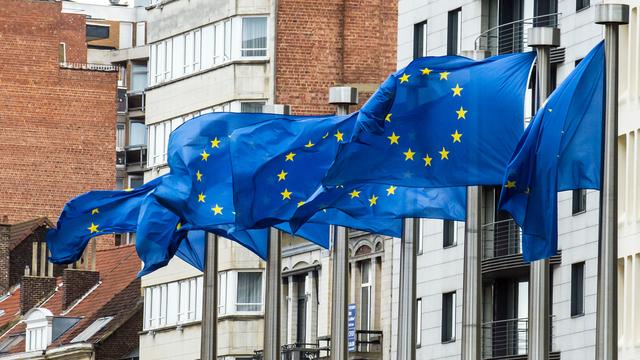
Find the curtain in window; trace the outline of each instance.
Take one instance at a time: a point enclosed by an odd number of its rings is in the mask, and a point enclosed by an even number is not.
[[[239,272],[237,278],[237,311],[261,311],[262,278],[262,273],[256,272]]]
[[[267,17],[251,17],[247,18],[243,18],[242,41],[242,57],[261,56],[266,56],[267,39],[266,35],[267,27]]]

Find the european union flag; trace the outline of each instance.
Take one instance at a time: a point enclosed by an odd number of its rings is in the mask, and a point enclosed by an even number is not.
[[[210,113],[193,119],[178,127],[170,136],[168,155],[170,173],[165,176],[153,194],[160,204],[168,208],[188,224],[190,229],[206,230],[227,237],[232,236],[237,237],[244,233],[234,232],[230,234],[231,229],[235,226],[238,215],[235,209],[233,200],[234,186],[231,174],[231,161],[229,147],[230,135],[236,129],[277,119],[288,121],[294,121],[298,118],[284,115],[252,113]],[[299,235],[322,246],[328,247],[328,226],[316,224],[303,228]],[[249,249],[265,260],[267,253],[266,231],[262,231],[265,236],[264,241],[256,240],[254,246],[244,243]],[[251,227],[246,227],[242,230],[253,231]]]
[[[335,161],[323,182],[327,186],[374,183],[413,187],[448,187],[501,184],[504,169],[523,131],[524,97],[534,56],[533,52],[497,56],[481,61],[474,61],[460,56],[430,57],[417,59],[388,78],[360,111],[351,140],[341,146]]]
[[[161,179],[156,179],[132,190],[93,191],[82,194],[71,200],[66,204],[58,220],[56,229],[50,229],[46,236],[47,245],[51,253],[50,261],[59,264],[71,263],[80,259],[89,240],[93,237],[106,234],[132,232],[136,231],[139,210],[144,197],[158,185]]]
[[[350,135],[358,114],[347,116],[334,116],[294,121],[276,120],[237,130],[231,136],[231,148],[238,228],[264,227],[291,220],[294,230],[307,221],[313,223],[330,223],[393,236],[399,236],[402,228],[401,218],[413,216],[442,218],[460,220],[465,218],[465,188],[453,189],[411,189],[371,184],[347,187],[339,186],[328,190],[322,189],[317,191],[323,177],[333,160],[338,148]]]
[[[523,256],[525,260],[530,261],[547,258],[557,253],[557,192],[576,189],[600,189],[603,117],[604,61],[603,43],[599,43],[583,60],[553,93],[543,107],[539,110],[522,137],[506,169],[499,207],[510,213],[523,231]]]

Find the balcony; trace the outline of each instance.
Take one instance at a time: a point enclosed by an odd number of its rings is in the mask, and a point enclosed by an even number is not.
[[[318,338],[317,343],[298,343],[281,346],[281,360],[303,360],[330,359],[331,338],[328,336]],[[382,331],[364,330],[356,330],[355,350],[349,352],[349,359],[368,360],[377,360],[382,359],[382,343],[383,335]],[[263,350],[256,351],[252,360],[263,360]]]
[[[145,111],[145,91],[139,91],[137,92],[131,92],[127,94],[127,101],[129,116],[135,118],[140,117],[144,117]]]
[[[147,145],[139,145],[137,146],[131,146],[127,147],[123,150],[116,151],[116,164],[118,168],[122,168],[126,169],[127,173],[141,172],[145,169],[147,161]]]
[[[557,27],[561,13],[553,13],[505,23],[490,29],[479,35],[475,40],[475,49],[487,51],[494,55],[512,53],[517,53],[525,51],[529,51],[528,44],[527,33],[528,29],[535,26],[540,27],[544,26],[549,27]]]
[[[506,275],[509,277],[524,275],[528,272],[529,264],[525,262],[522,257],[522,235],[521,230],[512,218],[482,225],[481,231],[482,241],[482,273],[488,278]],[[550,258],[550,263],[553,265],[561,263],[561,254],[559,250],[558,254]]]
[[[481,348],[483,360],[507,359],[520,360],[526,360],[528,352],[528,318],[513,318],[515,319],[500,320],[484,323],[482,325],[482,341]],[[549,358],[551,360],[560,359],[560,352],[551,352]],[[551,322],[551,333],[554,333],[553,316]],[[553,343],[551,348],[554,348]]]

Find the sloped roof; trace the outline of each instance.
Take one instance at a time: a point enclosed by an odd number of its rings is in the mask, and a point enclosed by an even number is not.
[[[38,218],[19,223],[8,225],[9,227],[10,240],[9,249],[12,250],[25,239],[37,229],[42,226],[46,226],[52,229],[54,226],[48,218],[43,217]]]
[[[58,279],[59,284],[52,296],[39,305],[49,310],[56,316],[61,316],[81,318],[81,320],[51,344],[49,348],[58,347],[69,343],[80,333],[92,324],[98,318],[112,316],[112,320],[88,339],[88,343],[96,343],[106,338],[138,311],[142,305],[142,299],[140,289],[140,281],[135,277],[142,266],[133,245],[129,245],[98,251],[96,259],[96,269],[100,274],[100,283],[91,289],[68,309],[63,309],[62,296],[64,289],[64,284]],[[26,331],[23,321],[0,336],[0,341],[11,335]],[[26,344],[22,341],[8,350],[12,353],[23,352]],[[17,297],[13,293],[9,297],[16,297],[19,304],[19,292]],[[0,310],[5,308],[0,301]]]

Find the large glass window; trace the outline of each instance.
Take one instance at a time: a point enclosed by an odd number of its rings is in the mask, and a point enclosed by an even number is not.
[[[576,0],[576,11],[578,11],[586,8],[590,6],[590,0]]]
[[[109,25],[87,24],[86,27],[86,40],[89,41],[103,39],[108,39],[110,35],[110,29]]]
[[[241,56],[244,57],[267,56],[267,17],[247,17],[242,19],[242,35]]]
[[[462,38],[461,27],[461,9],[459,8],[448,12],[447,37],[447,55],[456,55],[460,53],[461,47]]]
[[[148,82],[147,77],[147,67],[146,63],[144,64],[137,64],[135,62],[132,66],[131,82],[130,91],[135,93],[142,92],[145,88]]]
[[[414,25],[414,31],[413,54],[414,59],[427,56],[427,21],[423,21]]]
[[[361,300],[360,327],[361,330],[371,330],[371,301],[372,285],[371,264],[370,260],[360,261],[361,283]]]
[[[240,312],[250,311],[251,312],[262,311],[262,272],[246,272],[238,272],[237,275],[236,310]]]
[[[582,189],[572,190],[572,214],[575,215],[582,213],[586,211],[586,190]]]
[[[445,220],[443,222],[443,248],[450,247],[456,245],[457,239],[457,224],[455,221]]]
[[[584,314],[584,269],[585,263],[583,262],[572,264],[571,279],[571,316],[579,316]]]
[[[442,299],[442,311],[441,342],[450,342],[455,341],[455,329],[456,319],[455,315],[456,307],[456,292],[451,292],[443,294]]]
[[[131,121],[129,125],[129,146],[134,146],[145,145],[147,140],[146,129],[144,122],[135,121]]]
[[[170,326],[200,320],[201,318],[203,280],[201,275],[200,277],[190,278],[178,281],[146,287],[144,290],[144,324],[143,329],[148,330],[166,326]]]

